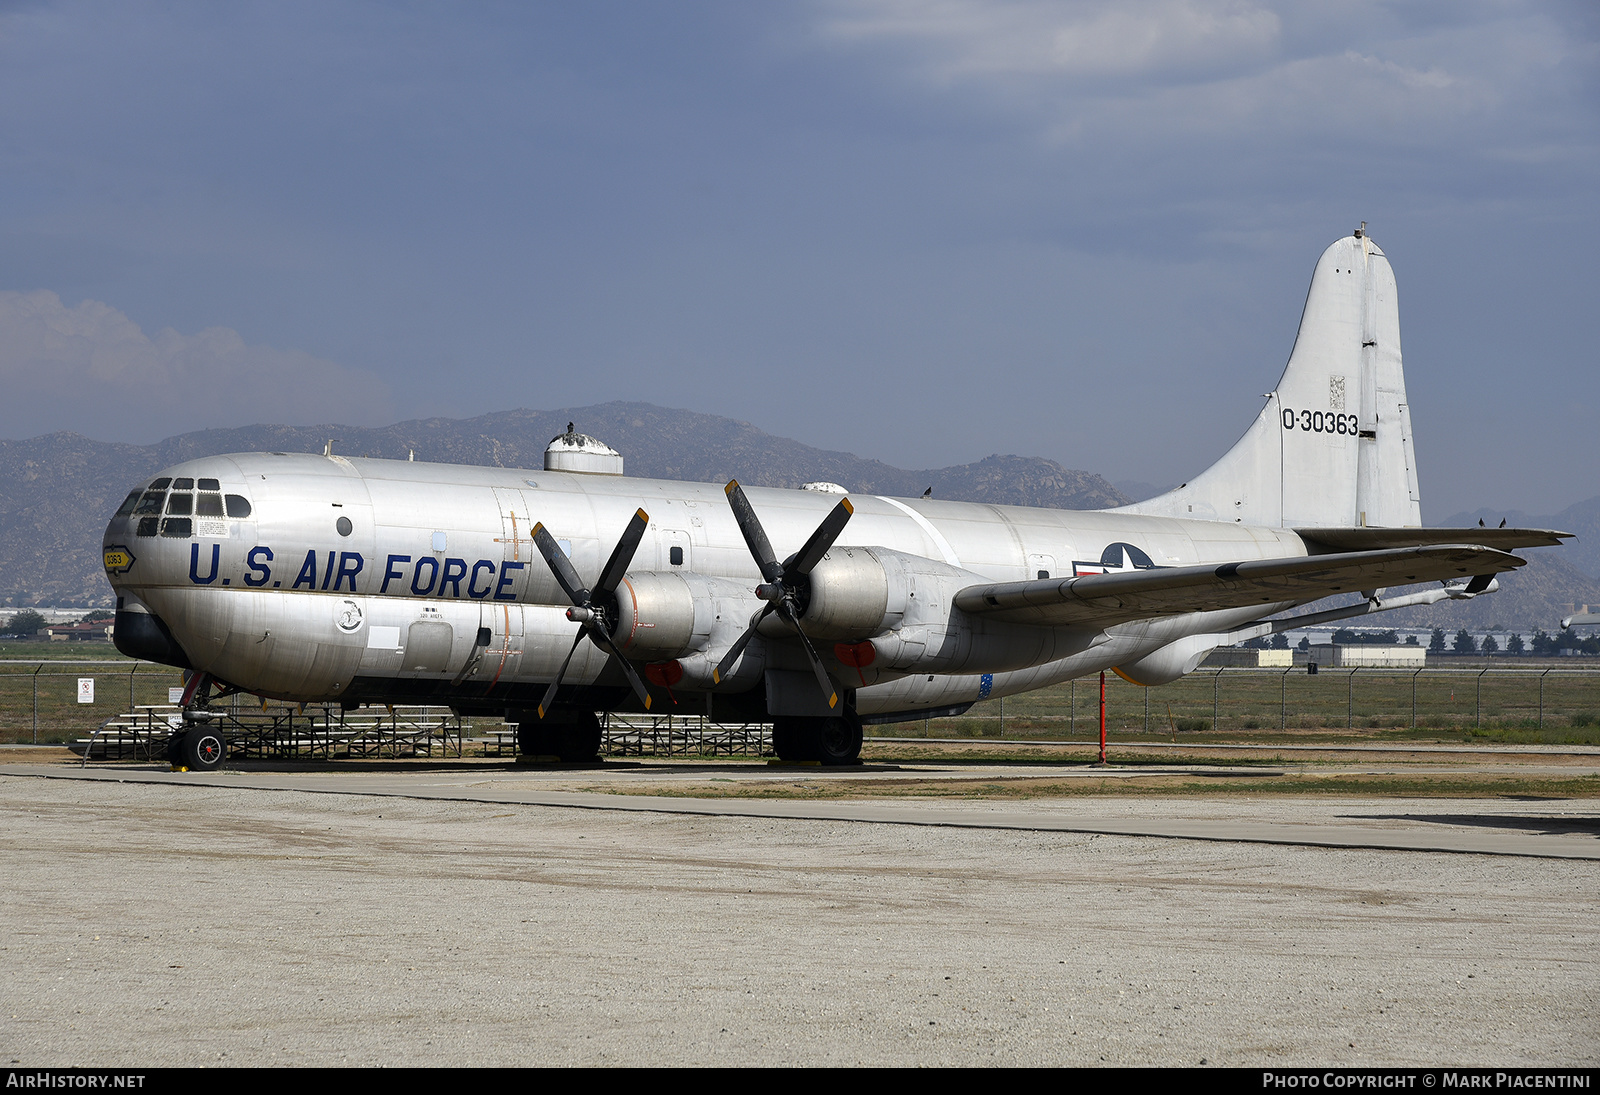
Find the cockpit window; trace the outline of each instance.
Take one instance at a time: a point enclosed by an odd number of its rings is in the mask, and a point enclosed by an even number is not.
[[[227,516],[231,518],[248,518],[253,510],[250,503],[244,496],[229,494],[226,498],[226,506]]]
[[[156,535],[159,521],[158,517],[142,517],[139,521],[136,534],[141,537],[151,537]]]
[[[194,489],[194,480],[191,478],[178,478],[173,483],[172,490],[190,490]]]
[[[173,515],[187,515],[192,513],[193,505],[193,497],[192,493],[174,491],[168,497],[166,512]]]
[[[158,478],[151,483],[149,489],[153,491],[165,491],[171,484],[172,480],[169,478]]]
[[[141,495],[141,491],[137,490],[131,492],[116,512],[115,517],[119,518],[127,516],[131,514]]]
[[[202,478],[198,480],[198,488],[203,491],[220,491],[220,482],[216,479]]]
[[[149,490],[144,493],[134,512],[139,515],[148,514],[157,514],[161,512],[164,496],[164,492],[160,490]]]
[[[161,533],[163,537],[180,538],[189,538],[192,534],[192,520],[187,517],[169,517],[162,521]]]
[[[222,496],[218,493],[202,492],[196,496],[196,505],[195,512],[197,516],[222,516],[224,512]],[[202,484],[208,481],[200,480]]]

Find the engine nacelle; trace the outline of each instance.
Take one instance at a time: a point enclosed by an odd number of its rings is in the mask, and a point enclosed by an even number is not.
[[[1170,683],[1194,671],[1211,650],[1225,643],[1225,637],[1217,634],[1201,634],[1178,639],[1136,660],[1115,667],[1115,671],[1125,679],[1142,686],[1154,686]]]
[[[678,657],[703,647],[710,637],[709,604],[704,594],[698,598],[687,577],[678,573],[634,572],[625,576],[617,589],[618,618],[612,631],[612,637],[624,655],[631,659],[650,661]]]
[[[820,639],[834,640],[872,636],[897,625],[904,610],[904,593],[899,597],[897,611],[890,613],[890,574],[874,549],[836,546],[825,555],[809,575],[809,596],[800,619],[808,634]]]

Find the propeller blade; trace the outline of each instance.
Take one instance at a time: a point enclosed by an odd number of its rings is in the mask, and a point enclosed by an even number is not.
[[[723,677],[737,661],[750,640],[755,634],[760,623],[775,607],[772,603],[768,603],[754,615],[748,628],[736,641],[713,671],[713,682],[719,685]]]
[[[532,536],[538,549],[552,571],[558,583],[575,606],[585,606],[589,600],[589,592],[564,552],[541,522],[534,527]]]
[[[597,638],[597,645],[601,646],[616,658],[635,693],[647,711],[651,709],[652,699],[643,681],[609,636],[597,628],[591,632],[591,636]]]
[[[833,508],[800,550],[783,568],[783,580],[787,582],[798,576],[809,574],[831,547],[853,514],[853,507],[846,497]]]
[[[614,591],[626,572],[648,526],[648,514],[641,508],[636,511],[614,549],[591,596],[595,593],[610,593]]]
[[[539,717],[541,721],[552,708],[555,695],[579,644],[584,637],[585,631],[581,628],[566,658],[561,665],[555,678],[547,690],[538,707]]]
[[[777,581],[783,571],[782,565],[776,560],[773,550],[761,524],[737,480],[730,480],[725,489],[729,502],[742,535],[765,580],[769,582]]]
[[[808,657],[823,693],[827,698],[830,710],[837,705],[838,699],[836,690],[819,657],[789,606],[785,603],[779,605],[778,610],[780,614],[796,633]]]

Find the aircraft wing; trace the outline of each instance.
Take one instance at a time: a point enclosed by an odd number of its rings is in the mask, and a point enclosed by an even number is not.
[[[1472,544],[1502,550],[1543,546],[1559,546],[1563,538],[1571,538],[1573,534],[1554,530],[1509,528],[1405,528],[1344,527],[1340,528],[1302,528],[1294,530],[1312,553],[1366,551],[1415,546]]]
[[[1523,566],[1526,561],[1491,547],[1462,543],[1242,561],[1216,565],[1145,569],[1061,579],[1050,579],[969,586],[956,594],[953,604],[967,613],[1013,622],[1051,626],[1092,625],[1102,627],[1138,619],[1290,601],[1305,602],[1344,592],[1497,573]]]

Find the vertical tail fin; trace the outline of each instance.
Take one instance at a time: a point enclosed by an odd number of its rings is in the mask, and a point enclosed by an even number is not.
[[[1421,526],[1420,501],[1401,356],[1396,283],[1386,256],[1362,231],[1331,244],[1316,265],[1294,348],[1281,379],[1251,427],[1220,461],[1177,489],[1118,511],[1282,527]]]

